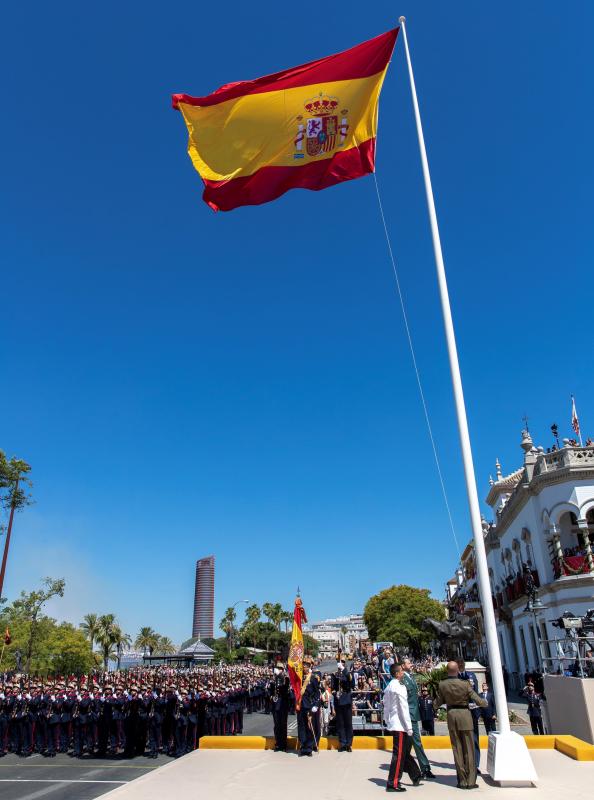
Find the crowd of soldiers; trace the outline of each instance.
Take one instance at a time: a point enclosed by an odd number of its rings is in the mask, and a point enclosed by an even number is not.
[[[23,675],[0,675],[0,756],[10,752],[23,756],[38,753],[51,758],[59,752],[68,753],[78,758],[85,756],[132,757],[145,754],[155,759],[160,752],[177,758],[198,747],[202,735],[235,735],[243,733],[243,713],[272,710],[269,688],[273,672],[268,668],[249,665],[216,667],[200,667],[184,670],[168,668],[139,668],[126,671],[95,674],[81,677],[63,676],[45,680]]]

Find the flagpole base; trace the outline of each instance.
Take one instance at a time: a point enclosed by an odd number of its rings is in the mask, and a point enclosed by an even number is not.
[[[491,778],[502,786],[529,786],[537,781],[538,777],[524,738],[518,733],[512,731],[489,733],[487,763],[487,772]]]

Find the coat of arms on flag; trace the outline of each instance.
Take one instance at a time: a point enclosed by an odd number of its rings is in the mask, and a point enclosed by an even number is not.
[[[303,142],[306,142],[306,152],[308,156],[316,156],[329,153],[344,144],[349,127],[347,119],[348,109],[341,109],[340,114],[340,122],[338,113],[334,113],[339,107],[339,98],[326,95],[321,93],[316,97],[304,102],[304,109],[308,115],[307,118],[301,115],[297,117],[298,128],[296,137],[294,141],[295,151],[294,158],[304,158]]]

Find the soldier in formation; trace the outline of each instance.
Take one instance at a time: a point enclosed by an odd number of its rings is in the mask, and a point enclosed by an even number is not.
[[[267,668],[243,666],[219,669],[213,668],[181,671],[136,670],[87,677],[41,681],[24,677],[0,682],[0,756],[10,752],[25,756],[36,752],[52,758],[57,752],[70,753],[77,758],[84,755],[133,757],[146,753],[156,759],[159,752],[178,757],[196,748],[202,735],[234,735],[242,733],[244,711],[271,710],[267,689],[273,672]]]

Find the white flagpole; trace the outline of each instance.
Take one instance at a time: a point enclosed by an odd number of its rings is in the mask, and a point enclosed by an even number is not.
[[[447,284],[434,200],[417,96],[409,49],[404,17],[400,17],[406,55],[424,179],[442,311],[459,432],[470,515],[474,541],[478,579],[486,638],[497,713],[498,732],[509,733],[510,727],[499,645],[490,584],[480,509],[477,491],[466,411]]]

